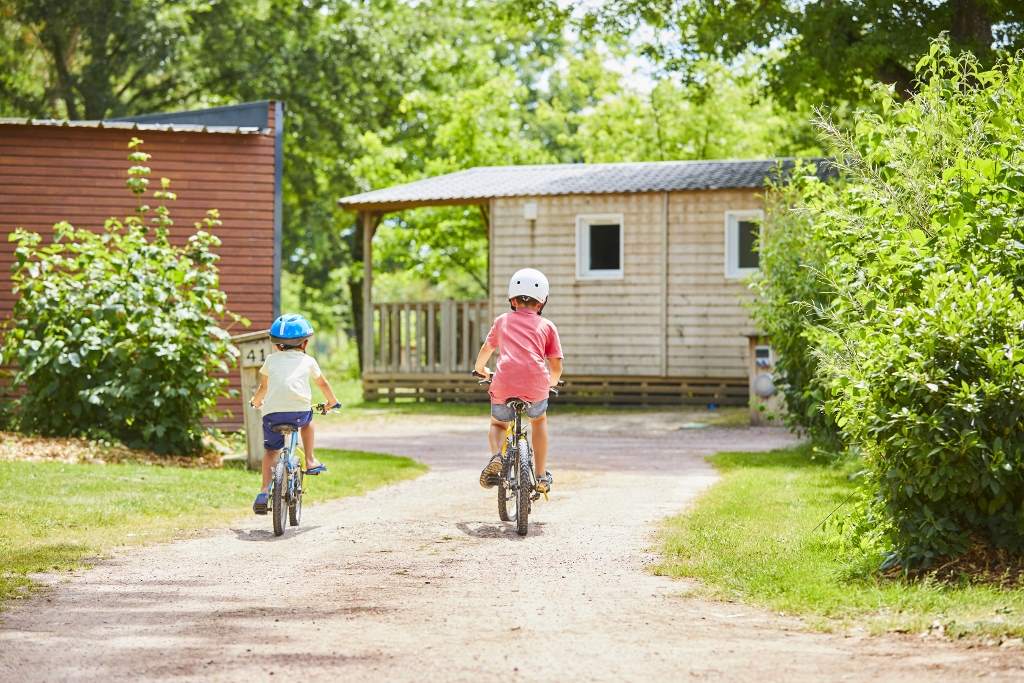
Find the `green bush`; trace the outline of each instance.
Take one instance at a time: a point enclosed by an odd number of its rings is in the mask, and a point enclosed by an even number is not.
[[[52,242],[46,244],[39,234],[19,229],[10,237],[16,244],[13,282],[18,298],[5,330],[2,349],[4,362],[16,367],[13,384],[24,389],[13,410],[17,428],[46,435],[114,439],[135,447],[145,447],[161,452],[194,453],[201,450],[202,420],[215,414],[217,398],[227,395],[227,381],[214,375],[226,372],[237,353],[218,321],[241,320],[227,311],[225,294],[220,290],[215,249],[221,242],[211,231],[220,224],[216,211],[210,211],[182,246],[171,245],[169,237],[172,221],[166,204],[175,198],[165,177],[159,190],[152,193],[157,206],[142,205],[126,220],[108,219],[100,232],[78,229],[65,222],[55,224]],[[142,203],[149,184],[148,156],[137,139],[130,144],[128,186]]]
[[[890,561],[908,568],[931,565],[938,558],[958,555],[974,544],[1024,551],[1024,311],[1024,63],[1017,57],[983,72],[969,55],[954,57],[941,39],[919,63],[920,93],[905,103],[882,91],[879,115],[862,114],[853,130],[845,134],[820,121],[844,180],[839,184],[800,187],[797,207],[806,220],[813,259],[822,266],[815,278],[766,286],[790,293],[815,312],[810,317],[786,321],[808,344],[784,340],[801,357],[787,362],[816,370],[803,386],[817,391],[848,449],[865,457],[867,502],[850,528],[879,540],[891,551]],[[785,273],[767,238],[766,274]]]
[[[838,429],[831,415],[824,408],[827,396],[827,381],[818,371],[818,356],[813,352],[821,338],[820,329],[824,319],[823,308],[827,307],[832,296],[824,280],[828,269],[828,241],[809,211],[798,209],[819,195],[834,190],[819,179],[813,168],[797,166],[785,183],[776,183],[769,189],[760,245],[761,270],[750,283],[757,293],[752,310],[759,329],[769,336],[775,351],[778,386],[786,401],[786,424],[795,431],[805,433],[823,450],[835,453],[842,449]]]

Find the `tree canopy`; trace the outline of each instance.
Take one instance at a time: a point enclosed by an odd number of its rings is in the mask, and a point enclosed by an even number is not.
[[[954,52],[971,51],[984,67],[995,62],[1000,49],[1015,51],[1024,47],[1024,6],[1014,0],[906,0],[882,3],[875,0],[824,0],[817,2],[793,2],[785,0],[726,0],[718,2],[703,0],[609,0],[594,16],[617,32],[632,33],[646,26],[648,38],[641,40],[645,52],[668,67],[687,72],[695,62],[709,58],[731,61],[744,58],[753,51],[777,50],[778,56],[766,72],[772,92],[788,105],[801,98],[833,103],[863,99],[866,82],[875,80],[895,85],[897,92],[907,94],[915,90],[914,66],[919,57],[928,51],[929,41],[946,31]]]

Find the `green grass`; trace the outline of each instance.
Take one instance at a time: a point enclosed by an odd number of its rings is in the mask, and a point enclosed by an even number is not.
[[[168,539],[189,531],[225,524],[246,514],[260,485],[259,474],[238,468],[198,469],[132,464],[103,465],[0,461],[0,530],[0,607],[5,600],[22,595],[32,584],[29,573],[72,569],[118,546]],[[311,479],[304,501],[310,503],[359,494],[382,485],[419,475],[425,467],[409,459],[362,452],[317,449],[317,456],[330,466],[329,474]]]
[[[663,529],[664,559],[656,569],[659,574],[699,579],[703,586],[697,590],[722,599],[739,599],[778,611],[805,616],[811,625],[826,631],[861,626],[874,633],[889,631],[923,632],[939,620],[948,636],[1024,636],[1024,590],[1007,590],[988,585],[947,585],[925,580],[916,582],[882,579],[862,570],[842,548],[836,530],[830,526],[815,531],[815,526],[851,493],[850,466],[810,460],[805,447],[765,453],[723,453],[710,458],[722,475],[722,480],[698,500],[693,510],[670,520]]]

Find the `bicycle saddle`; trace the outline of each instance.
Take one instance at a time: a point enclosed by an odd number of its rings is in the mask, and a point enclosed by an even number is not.
[[[278,433],[285,434],[290,434],[298,429],[292,424],[288,423],[283,423],[281,424],[276,424],[271,426],[271,430]]]
[[[505,401],[506,406],[514,409],[518,407],[528,408],[532,406],[532,402],[526,401],[520,398],[510,398]]]

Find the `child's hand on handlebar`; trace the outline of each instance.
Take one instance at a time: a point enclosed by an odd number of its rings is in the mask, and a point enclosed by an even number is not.
[[[315,410],[322,415],[326,415],[330,412],[340,409],[343,406],[338,402],[333,403],[335,404],[329,406],[324,403],[320,403],[315,406]]]
[[[479,366],[475,368],[472,374],[474,376],[487,381],[491,380],[493,376],[493,372],[485,366]]]

